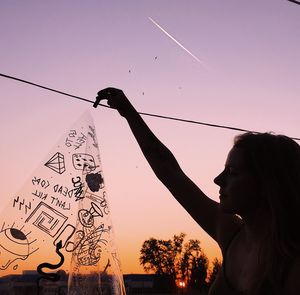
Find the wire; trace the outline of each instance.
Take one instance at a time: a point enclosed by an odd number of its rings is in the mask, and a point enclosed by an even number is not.
[[[291,0],[287,0],[294,3],[300,5],[300,2],[299,1]]]
[[[73,95],[60,91],[47,87],[31,82],[18,78],[11,76],[0,73],[0,76],[10,79],[12,79],[21,82],[25,83],[41,88],[58,93],[64,95],[68,96],[81,100],[93,103],[94,102],[87,99],[77,96]]]
[[[190,120],[167,116],[148,113],[141,112],[137,112],[141,115],[148,116],[165,119],[173,120],[183,122],[196,124],[201,125],[218,128],[226,129],[244,132],[260,133],[261,132],[253,131],[236,127],[214,124]],[[10,79],[14,80],[34,86],[64,95],[94,104],[94,101],[89,100],[85,98],[74,95],[64,92],[57,90],[41,85],[28,81],[18,78],[0,73],[0,76]],[[103,107],[110,108],[112,108],[108,106],[103,104],[98,104]],[[290,138],[295,140],[300,141],[300,138],[290,137]]]

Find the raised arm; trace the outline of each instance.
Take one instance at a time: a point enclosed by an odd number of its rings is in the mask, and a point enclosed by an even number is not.
[[[180,167],[176,159],[166,146],[155,136],[121,90],[113,88],[107,88],[98,92],[97,103],[104,99],[106,100],[109,106],[118,110],[121,116],[123,116],[127,121],[144,155],[155,174],[159,179],[168,189],[176,199],[186,210],[193,218],[213,239],[217,240],[218,232],[218,225],[224,216],[220,212],[218,203],[209,198],[193,183],[191,179],[187,177]]]

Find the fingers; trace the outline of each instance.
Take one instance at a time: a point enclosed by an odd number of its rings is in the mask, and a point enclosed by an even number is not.
[[[100,90],[97,94],[96,100],[93,106],[95,107],[99,104],[101,100],[107,100],[107,103],[110,107],[115,108],[116,108],[114,101],[117,97],[118,98],[122,96],[125,96],[122,90],[116,88],[110,87],[109,87],[102,90]]]
[[[104,89],[98,92],[97,95],[96,99],[93,105],[94,108],[95,106],[95,108],[99,105],[100,101],[106,99],[108,100],[108,104],[110,105],[109,98],[110,100],[111,95],[115,93],[115,89],[113,88],[107,88],[105,89]]]
[[[101,100],[107,100],[107,104],[113,109],[117,109],[121,116],[125,116],[125,115],[131,107],[132,108],[133,108],[129,101],[125,95],[122,90],[116,88],[110,87],[108,87],[98,92],[95,103],[94,102],[94,107],[97,107]]]
[[[98,96],[99,96],[104,99],[111,96],[115,96],[123,94],[123,91],[119,89],[110,87],[106,88],[98,92]]]

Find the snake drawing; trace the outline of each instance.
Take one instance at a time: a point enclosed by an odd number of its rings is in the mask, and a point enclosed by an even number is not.
[[[53,264],[46,262],[40,264],[37,268],[37,272],[41,275],[37,280],[38,289],[39,291],[39,282],[42,278],[43,279],[54,281],[58,281],[60,279],[60,275],[56,272],[57,273],[47,273],[42,270],[43,268],[47,268],[53,270],[57,269],[63,265],[64,261],[65,260],[63,255],[60,251],[60,250],[62,247],[62,241],[59,241],[56,246],[56,253],[60,256],[60,260],[59,263],[55,264]]]

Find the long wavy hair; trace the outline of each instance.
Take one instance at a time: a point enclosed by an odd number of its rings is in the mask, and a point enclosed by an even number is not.
[[[260,286],[261,292],[255,292],[259,294],[264,292],[262,289],[268,289],[270,294],[280,294],[280,290],[284,283],[289,266],[295,257],[300,255],[300,235],[299,224],[300,202],[300,147],[295,141],[288,137],[283,135],[275,135],[271,133],[251,133],[250,132],[236,136],[234,142],[234,146],[244,150],[250,170],[256,179],[267,207],[268,212],[270,219],[268,238],[265,242],[261,255],[264,255],[264,271]]]

